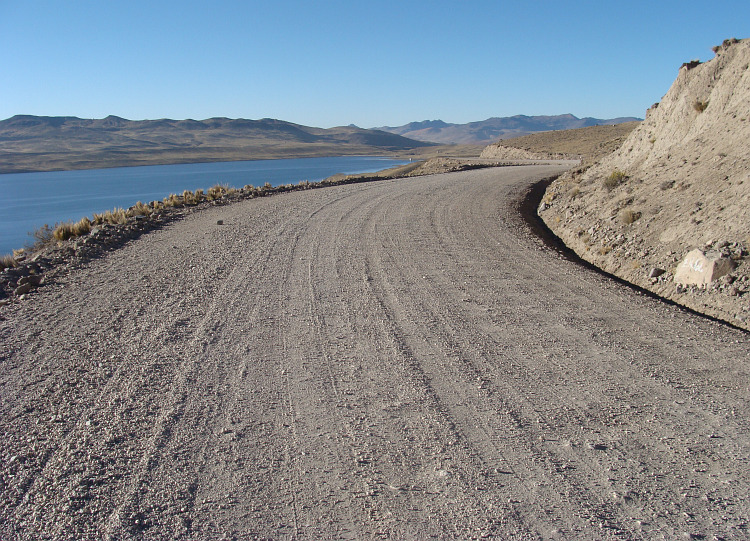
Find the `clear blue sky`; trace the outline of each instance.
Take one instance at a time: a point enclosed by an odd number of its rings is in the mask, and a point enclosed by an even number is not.
[[[237,117],[254,119],[268,117],[321,127],[354,123],[363,127],[398,125],[414,120],[437,119],[460,123],[498,116],[572,113],[580,117],[643,116],[647,108],[666,93],[683,61],[713,58],[711,47],[730,37],[750,37],[750,1],[726,0],[717,4],[692,1],[509,2],[484,0],[314,1],[268,0],[261,1],[79,0],[0,0],[0,119],[22,114],[99,118],[112,114],[131,119]]]

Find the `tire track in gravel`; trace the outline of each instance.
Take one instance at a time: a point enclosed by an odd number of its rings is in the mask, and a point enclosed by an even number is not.
[[[442,314],[446,307],[434,302],[443,292],[455,290],[455,281],[445,279],[441,268],[453,266],[457,261],[439,265],[437,271],[428,275],[418,276],[426,261],[451,259],[450,244],[455,243],[443,232],[441,241],[412,236],[407,241],[427,246],[436,253],[422,256],[425,262],[406,257],[400,245],[405,239],[383,234],[379,249],[373,256],[380,291],[377,295],[389,313],[389,317],[400,327],[400,335],[405,337],[403,348],[409,352],[409,356],[421,360],[419,368],[438,408],[456,430],[456,436],[467,449],[468,459],[484,472],[484,484],[502,487],[513,481],[516,487],[492,498],[491,507],[508,509],[521,502],[513,500],[512,493],[520,491],[532,496],[510,514],[523,523],[523,528],[535,531],[551,531],[553,523],[560,524],[562,519],[554,510],[557,493],[551,494],[545,487],[562,484],[547,469],[528,432],[528,415],[523,415],[503,401],[502,396],[508,396],[509,388],[498,393],[477,363],[486,362],[485,355],[470,342],[461,344],[456,339],[457,332],[449,320],[466,321],[460,314]],[[416,221],[407,219],[410,208],[390,214],[409,220],[408,229],[426,235],[438,231],[433,208],[426,215],[427,229],[422,231]],[[525,445],[523,462],[516,460],[521,445]],[[525,398],[516,396],[517,404],[529,404]],[[493,396],[494,405],[488,409],[487,396]],[[362,236],[375,236],[372,230]],[[576,534],[593,535],[579,530]],[[393,219],[380,221],[393,224]],[[405,269],[401,272],[393,272],[400,267]],[[529,456],[536,458],[529,463]]]
[[[658,535],[745,539],[750,518],[748,335],[648,298],[564,259],[535,238],[515,209],[529,185],[561,167],[535,166],[484,170],[297,192],[209,209],[144,236],[70,274],[64,284],[45,286],[22,305],[7,307],[0,322],[0,428],[6,439],[0,450],[0,535],[3,539],[70,538],[111,539],[363,539],[380,538],[649,539]]]

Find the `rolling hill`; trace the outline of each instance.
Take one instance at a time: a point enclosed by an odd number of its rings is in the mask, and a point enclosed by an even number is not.
[[[416,141],[390,132],[352,127],[316,128],[273,119],[250,120],[246,119],[214,118],[203,120],[129,120],[115,116],[98,119],[17,115],[0,122],[0,173],[96,168],[105,167],[279,158],[366,154],[381,155],[430,147],[431,143]]]

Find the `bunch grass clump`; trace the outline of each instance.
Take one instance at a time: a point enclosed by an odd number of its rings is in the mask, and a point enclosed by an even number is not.
[[[618,186],[627,180],[628,176],[622,171],[615,169],[609,176],[604,179],[603,184],[607,191],[611,191]]]
[[[698,112],[701,113],[708,107],[709,102],[707,101],[696,100],[693,104],[693,108]]]
[[[226,185],[217,184],[208,189],[206,196],[207,200],[212,201],[218,200],[228,194],[231,188]]]
[[[114,225],[123,224],[127,223],[127,219],[128,217],[126,211],[121,208],[115,208],[117,209],[109,210],[101,214],[93,213],[93,225],[100,225],[107,224]]]
[[[53,235],[54,240],[64,241],[74,237],[78,237],[90,232],[92,225],[91,221],[86,216],[77,222],[69,222],[58,224],[54,230]]]
[[[181,197],[175,194],[170,194],[169,196],[163,199],[163,205],[166,207],[179,208],[183,206],[183,201]]]
[[[637,211],[630,209],[624,209],[620,211],[619,216],[621,222],[626,225],[630,225],[636,221],[641,217],[641,213]]]
[[[139,200],[136,204],[129,209],[125,213],[127,217],[140,216],[147,216],[151,214],[152,210],[150,206],[144,204]]]
[[[13,255],[9,254],[4,255],[0,256],[0,270],[3,270],[7,268],[12,268],[17,266],[17,262]]]

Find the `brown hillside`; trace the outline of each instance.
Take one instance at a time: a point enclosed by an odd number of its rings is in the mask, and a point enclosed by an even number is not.
[[[620,146],[628,135],[641,123],[635,121],[620,124],[595,126],[568,130],[550,131],[502,140],[485,148],[481,157],[503,159],[512,159],[519,155],[518,150],[528,153],[529,159],[548,159],[554,157],[593,159],[599,158],[610,153]]]

